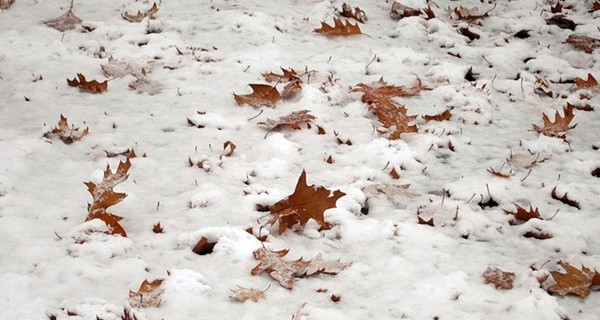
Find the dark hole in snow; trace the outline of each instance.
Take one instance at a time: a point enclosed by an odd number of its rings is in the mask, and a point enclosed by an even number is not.
[[[364,204],[366,205],[362,206],[360,212],[361,210],[361,214],[366,215],[368,215],[369,211],[369,207],[368,204]]]
[[[530,37],[529,32],[531,30],[529,30],[523,29],[525,30],[521,30],[514,34],[514,37],[522,39],[525,39]]]
[[[576,25],[573,21],[568,19],[563,15],[559,14],[545,20],[547,25],[555,25],[562,29],[569,29],[573,31],[575,30],[576,26]]]
[[[259,212],[269,212],[270,210],[270,206],[261,204],[256,204],[255,206],[255,210]]]
[[[591,172],[592,176],[599,178],[600,178],[600,167],[595,169]]]
[[[484,202],[482,196],[482,199],[478,204],[482,209],[496,207],[499,205],[493,198],[493,197],[489,196],[491,197],[486,201]]]

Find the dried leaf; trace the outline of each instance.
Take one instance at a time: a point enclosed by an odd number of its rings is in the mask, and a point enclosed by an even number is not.
[[[293,81],[284,86],[284,88],[282,91],[281,95],[283,100],[286,100],[291,99],[298,95],[302,90],[302,81],[298,80],[297,81]]]
[[[392,5],[390,12],[390,17],[395,20],[397,20],[413,16],[419,16],[421,13],[421,11],[417,9],[410,7],[398,2],[394,2]]]
[[[592,12],[599,11],[600,9],[600,1],[598,1],[596,0],[592,5]]]
[[[73,29],[83,21],[73,13],[72,8],[70,8],[67,12],[60,16],[54,19],[49,20],[44,22],[47,26],[55,29],[62,32]]]
[[[241,286],[237,286],[237,288],[231,290],[230,298],[234,299],[240,302],[244,302],[248,300],[252,300],[254,302],[258,302],[259,299],[264,299],[265,297],[264,291],[262,291],[252,288],[246,288]]]
[[[121,156],[127,158],[136,158],[137,156],[136,152],[135,152],[134,148],[130,148],[132,149],[126,149],[125,151],[119,152],[113,152],[105,150],[103,151],[105,152],[107,157],[110,158],[118,157]]]
[[[153,225],[152,231],[157,234],[164,233],[164,230],[159,221],[158,223]]]
[[[76,141],[79,141],[83,137],[89,133],[89,126],[81,132],[79,127],[69,126],[67,118],[61,114],[57,127],[48,132],[44,134],[44,137],[50,139],[57,137],[66,144],[70,144]]]
[[[344,22],[338,18],[333,17],[334,25],[335,26],[331,26],[324,22],[321,22],[321,29],[315,29],[314,32],[321,33],[326,35],[339,36],[344,36],[360,34],[362,33],[357,23],[353,25],[353,24],[348,21]]]
[[[122,18],[130,22],[140,23],[145,17],[147,17],[152,20],[156,18],[155,15],[158,11],[159,9],[156,3],[154,3],[152,7],[144,12],[142,12],[138,10],[137,14],[133,15],[127,12],[124,12],[121,14]]]
[[[450,120],[450,119],[452,115],[450,111],[448,110],[446,110],[441,113],[434,115],[424,115],[422,116],[424,120],[428,122],[431,121],[440,121]]]
[[[506,214],[513,215],[513,216],[516,220],[524,222],[524,221],[528,221],[532,219],[537,219],[544,220],[541,216],[537,207],[535,210],[530,204],[530,209],[528,210],[516,204],[514,204],[516,207],[516,212],[514,212],[507,210],[503,210]],[[514,220],[509,223],[514,224],[515,222]]]
[[[161,83],[147,76],[144,71],[142,74],[137,75],[133,81],[128,84],[129,88],[139,93],[146,93],[150,95],[153,95],[161,93],[164,87]]]
[[[579,202],[575,200],[570,199],[568,196],[568,192],[566,193],[561,197],[558,196],[557,191],[557,187],[554,187],[552,190],[551,194],[552,198],[570,206],[580,209]]]
[[[3,9],[8,9],[15,1],[16,0],[0,0],[0,9],[5,10]]]
[[[282,98],[279,92],[276,88],[269,85],[261,84],[249,84],[253,91],[251,94],[243,95],[238,95],[234,93],[234,97],[238,105],[242,105],[247,104],[252,106],[259,107],[265,105],[274,108],[276,103]]]
[[[223,145],[223,155],[222,153],[221,157],[231,157],[235,151],[236,147],[236,145],[232,142],[228,140]]]
[[[207,238],[203,236],[194,247],[192,250],[195,253],[199,255],[204,255],[211,254],[217,242],[210,242]]]
[[[76,78],[72,79],[74,80],[67,79],[67,84],[72,87],[77,87],[82,90],[87,91],[94,93],[101,93],[106,91],[108,87],[108,79],[103,82],[98,82],[97,80],[87,81],[82,73],[78,73]]]
[[[278,251],[271,251],[263,247],[253,251],[253,257],[261,262],[251,270],[251,275],[258,275],[265,271],[274,279],[278,281],[284,288],[292,289],[296,277],[306,277],[321,273],[335,275],[351,264],[337,261],[324,261],[320,254],[313,260],[306,261],[301,258],[294,261],[284,260],[283,257],[290,251],[286,249]]]
[[[294,225],[299,224],[303,228],[308,221],[312,219],[318,223],[322,229],[328,229],[332,226],[324,220],[324,213],[327,209],[334,208],[338,199],[346,194],[336,189],[332,195],[331,191],[323,187],[308,186],[306,182],[306,173],[304,169],[298,180],[294,193],[283,199],[271,206],[271,214],[276,215],[268,223],[272,225],[279,221],[279,234],[284,233],[287,229],[291,229]]]
[[[574,88],[577,89],[584,89],[593,88],[597,86],[598,86],[598,82],[595,78],[591,73],[588,73],[587,80],[577,77],[575,79],[575,83]]]
[[[351,18],[356,20],[359,22],[364,23],[368,20],[366,15],[365,12],[358,7],[355,7],[353,11],[351,6],[344,2],[342,5],[342,10],[338,13],[342,16],[347,18]]]
[[[487,171],[495,176],[502,178],[508,178],[514,176],[514,174],[512,170],[506,173],[502,172],[500,168],[500,171],[497,171],[491,167],[487,169]]]
[[[459,28],[458,30],[460,34],[466,37],[471,41],[475,40],[480,39],[480,35],[474,32],[470,31],[468,25],[467,27]]]
[[[555,271],[549,271],[556,283],[548,288],[549,292],[557,294],[561,296],[572,294],[585,298],[590,294],[590,287],[592,284],[592,276],[583,271],[578,269],[567,263],[559,262],[566,273],[562,273]]]
[[[273,82],[286,81],[290,82],[300,80],[300,78],[296,71],[293,69],[285,69],[282,67],[279,68],[282,70],[282,74],[278,74],[271,72],[262,74],[262,75],[267,82],[271,83]]]
[[[561,117],[558,111],[556,111],[555,116],[554,122],[551,122],[548,116],[544,113],[542,118],[544,123],[544,127],[543,128],[533,123],[533,128],[536,132],[541,133],[547,136],[560,138],[565,139],[567,131],[571,129],[575,128],[576,124],[570,127],[570,123],[574,117],[573,106],[569,106],[563,107],[564,116]]]
[[[403,197],[413,197],[419,194],[409,190],[411,184],[405,184],[401,185],[397,184],[374,184],[363,188],[363,191],[368,198],[376,196],[378,194],[383,193],[389,200],[393,200],[396,197],[402,196]]]
[[[472,8],[470,9],[460,6],[453,9],[449,7],[445,10],[450,14],[452,19],[458,20],[473,21],[471,20],[481,19],[489,17],[489,12],[491,12],[495,7],[482,14],[478,14],[478,8]]]
[[[258,125],[264,125],[268,127],[270,131],[274,131],[279,130],[285,127],[288,127],[295,130],[301,130],[301,124],[305,124],[309,125],[316,117],[309,114],[310,110],[301,110],[299,111],[295,111],[288,115],[281,117],[277,120],[268,119],[264,122],[259,122]]]
[[[573,31],[575,30],[576,26],[576,25],[572,20],[568,19],[563,15],[561,13],[550,18],[545,20],[547,25],[555,25],[562,29],[569,29]]]
[[[150,283],[147,279],[142,282],[137,292],[129,291],[129,302],[132,307],[139,308],[144,308],[157,306],[160,302],[160,296],[164,290],[160,287],[164,279],[158,279],[151,282]]]
[[[105,211],[108,207],[113,206],[121,202],[127,195],[123,193],[114,192],[113,188],[118,184],[124,182],[129,176],[128,171],[131,165],[129,158],[124,162],[120,162],[116,172],[113,174],[108,165],[104,173],[103,180],[99,185],[92,182],[86,182],[85,184],[88,188],[88,190],[92,196],[93,200],[91,204],[88,204],[88,209],[89,217],[99,212]]]
[[[490,284],[490,283],[494,285],[496,289],[509,290],[513,288],[513,283],[515,275],[513,272],[507,272],[500,270],[502,269],[496,268],[488,267],[483,274],[484,279],[486,284]]]

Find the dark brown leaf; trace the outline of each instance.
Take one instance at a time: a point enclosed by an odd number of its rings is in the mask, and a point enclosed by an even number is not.
[[[576,26],[576,24],[571,20],[567,19],[564,15],[560,14],[559,14],[545,20],[547,25],[555,25],[563,29],[569,29],[573,31],[575,30]]]
[[[580,209],[579,202],[575,200],[570,199],[568,196],[568,192],[566,193],[561,197],[558,196],[557,191],[557,187],[554,187],[552,190],[551,194],[552,198],[570,206]]]

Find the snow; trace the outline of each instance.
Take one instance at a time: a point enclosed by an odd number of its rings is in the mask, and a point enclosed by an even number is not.
[[[544,23],[551,15],[549,1],[406,0],[401,3],[420,9],[431,5],[438,18],[410,17],[394,21],[389,16],[391,2],[358,0],[348,4],[364,9],[370,21],[360,25],[364,35],[332,38],[312,32],[323,21],[331,24],[343,1],[160,1],[156,18],[130,24],[120,14],[150,9],[151,1],[75,1],[73,12],[84,21],[73,30],[60,32],[42,23],[66,13],[70,2],[18,0],[0,13],[0,279],[0,308],[5,319],[118,319],[131,307],[128,291],[137,291],[143,280],[163,279],[159,306],[129,310],[139,319],[288,319],[296,313],[304,319],[596,319],[600,313],[600,296],[595,291],[587,298],[552,296],[546,290],[552,279],[540,285],[537,280],[560,268],[559,261],[600,270],[599,180],[590,173],[599,167],[598,87],[576,91],[568,80],[598,76],[599,48],[589,55],[563,42],[572,33],[598,38],[599,12],[590,13],[591,2],[565,1],[564,15],[577,23],[575,32]],[[307,183],[346,193],[324,217],[334,228],[320,231],[317,223],[279,235],[267,212],[257,210],[291,195],[302,169],[307,171]],[[420,79],[427,88],[416,97],[395,97],[416,118],[419,134],[403,134],[401,140],[389,140],[380,135],[381,124],[351,88],[360,83],[371,84],[382,78],[389,84],[414,87]],[[105,150],[116,153],[135,148],[129,179],[114,188],[129,195],[108,211],[119,216],[129,237],[107,235],[108,227],[100,220],[85,221],[90,197],[83,182],[100,181],[107,164],[114,170],[125,157],[107,158]],[[251,252],[263,246],[271,250],[290,249],[285,259],[314,259],[321,254],[324,260],[352,263],[338,274],[297,279],[292,290],[285,289],[265,273],[253,277],[249,271],[258,264]],[[280,67],[296,69],[304,82],[299,96],[270,107],[237,106],[232,94],[249,94],[251,83],[265,83],[260,73],[280,72]],[[543,112],[552,119],[568,103],[593,106],[595,111],[574,110],[577,127],[567,132],[567,141],[536,133],[531,124],[542,125]],[[310,129],[269,131],[257,123],[306,109],[317,118]],[[489,18],[473,20],[468,29],[482,37],[472,41],[456,32],[468,22],[451,20],[444,8],[460,6],[491,12]],[[69,145],[42,136],[54,127],[62,113],[74,127],[89,128],[91,133]],[[513,290],[497,290],[481,277],[489,266],[516,273]],[[66,85],[77,74],[109,83],[107,92],[94,95]],[[538,208],[544,218],[511,225],[504,210],[515,210],[515,205]],[[265,299],[240,303],[228,297],[236,286],[264,290]],[[370,194],[365,187],[411,184],[407,191],[396,195]],[[216,244],[211,254],[197,255],[191,250],[203,236]],[[558,99],[536,94],[538,79],[546,79]],[[579,201],[580,210],[550,197],[555,186],[558,194]],[[450,110],[451,120],[426,122],[420,115],[433,115]],[[534,229],[553,235],[544,241],[523,236]],[[237,145],[230,157],[222,148],[227,140]],[[488,169],[514,174],[507,178],[493,176]],[[512,35],[529,29],[530,38],[520,39]],[[160,221],[165,233],[155,234],[151,228]],[[417,212],[435,225],[418,224]],[[128,87],[137,79],[144,82],[135,90]],[[471,67],[476,81],[464,80]],[[492,198],[499,206],[482,206]],[[254,236],[269,236],[264,244]],[[316,124],[327,132],[317,135]],[[392,167],[401,177],[391,178]]]

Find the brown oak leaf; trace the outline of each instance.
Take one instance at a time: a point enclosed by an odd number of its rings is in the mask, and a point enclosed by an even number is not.
[[[591,73],[588,73],[587,78],[588,79],[584,79],[577,77],[575,79],[574,89],[586,89],[593,88],[597,86],[598,86],[598,82],[595,78]]]
[[[122,226],[117,222],[123,218],[107,212],[107,208],[121,202],[121,201],[128,196],[124,193],[114,192],[113,188],[118,184],[124,181],[128,178],[128,171],[131,165],[129,158],[124,162],[120,162],[115,173],[113,173],[108,165],[105,171],[102,182],[98,184],[91,182],[84,182],[93,198],[92,204],[88,203],[88,214],[86,221],[97,219],[104,221],[110,229],[110,234],[118,234],[126,238],[126,233]]]
[[[593,280],[598,281],[599,277],[598,272],[593,272],[584,266],[581,270],[567,263],[559,262],[566,273],[562,273],[557,271],[549,271],[556,283],[549,287],[548,286],[548,291],[562,296],[573,294],[585,298],[591,293],[590,286],[599,284],[596,282],[594,285]]]
[[[270,83],[275,82],[284,81],[288,81],[290,82],[299,80],[300,78],[298,74],[295,70],[291,68],[289,69],[285,69],[282,67],[279,68],[282,70],[282,74],[278,74],[271,72],[267,73],[263,73],[262,75],[266,81]]]
[[[334,208],[338,199],[345,195],[342,191],[336,190],[332,192],[324,187],[315,187],[314,185],[308,186],[306,180],[306,171],[303,170],[298,180],[294,193],[272,205],[270,212],[275,216],[267,222],[272,225],[279,221],[279,234],[284,233],[287,229],[291,229],[294,225],[299,224],[303,227],[308,221],[312,219],[318,223],[322,229],[327,229],[332,228],[330,224],[324,220],[324,213],[327,209]]]
[[[559,197],[557,191],[557,187],[552,188],[551,196],[552,198],[570,206],[580,209],[580,206],[578,201],[569,198],[568,196],[568,192],[567,192],[561,197]]]
[[[486,284],[490,284],[490,283],[494,285],[496,289],[509,290],[513,288],[513,283],[515,275],[513,272],[508,272],[500,270],[502,269],[496,268],[488,267],[483,274],[484,279]]]
[[[302,82],[301,80],[297,80],[289,83],[285,85],[282,91],[281,95],[283,100],[286,100],[291,99],[298,95],[302,90],[302,85],[301,87]]]
[[[600,1],[596,0],[592,5],[592,12],[597,11],[599,11],[600,9]]]
[[[62,15],[58,17],[44,22],[47,26],[55,29],[62,32],[69,30],[75,29],[77,25],[81,24],[82,20],[74,14],[74,13],[71,7],[67,12]]]
[[[577,49],[584,51],[586,53],[591,54],[595,48],[600,47],[600,39],[598,39],[586,36],[572,34],[566,39],[565,43],[568,43],[572,45]]]
[[[157,306],[159,304],[162,292],[164,291],[161,285],[164,279],[157,279],[151,282],[150,283],[147,279],[142,282],[137,292],[129,291],[129,302],[132,307],[139,308],[144,308]]]
[[[362,33],[357,23],[353,24],[348,21],[343,22],[341,19],[333,17],[334,25],[335,26],[331,26],[324,22],[321,22],[321,28],[315,29],[314,28],[314,32],[321,33],[326,35],[339,36],[344,36],[360,34]]]
[[[164,229],[161,225],[159,221],[157,224],[154,224],[152,229],[153,233],[160,234],[160,233],[164,233]]]
[[[342,5],[342,7],[341,11],[338,11],[339,15],[340,15],[346,18],[351,18],[356,20],[359,22],[364,23],[368,20],[365,12],[358,7],[355,7],[353,11],[351,6],[344,2]]]
[[[268,119],[264,122],[259,122],[258,125],[264,125],[268,127],[270,131],[275,131],[280,129],[284,127],[288,127],[295,130],[301,130],[301,124],[305,124],[309,125],[316,117],[309,114],[310,110],[301,110],[299,111],[295,111],[285,116],[281,117],[277,120]]]
[[[44,134],[44,137],[50,139],[54,137],[57,137],[66,144],[70,144],[76,141],[79,141],[83,137],[89,133],[89,126],[81,132],[79,127],[69,126],[67,118],[61,114],[57,127],[48,132]]]
[[[215,242],[209,241],[206,237],[202,236],[201,238],[192,250],[195,253],[199,255],[204,255],[211,254],[217,242]]]
[[[248,300],[252,300],[254,302],[258,302],[259,299],[264,299],[265,297],[264,291],[262,291],[252,288],[246,288],[241,286],[237,286],[237,288],[231,290],[230,298],[234,299],[240,302],[244,302]]]
[[[124,12],[121,14],[122,18],[130,22],[140,22],[146,17],[147,17],[152,20],[156,19],[155,15],[158,11],[159,9],[157,4],[153,2],[153,6],[145,12],[140,12],[142,11],[138,10],[137,14],[134,15],[127,12]]]
[[[417,9],[407,6],[399,2],[394,2],[392,5],[390,12],[390,17],[395,20],[399,20],[405,18],[415,16],[419,16],[421,13],[421,11]]]
[[[87,91],[94,93],[101,93],[106,91],[108,87],[108,79],[103,82],[98,82],[97,80],[87,81],[82,73],[78,73],[76,78],[71,80],[67,78],[67,84],[72,87],[76,87],[82,90]]]
[[[448,120],[450,119],[452,115],[450,111],[448,110],[446,110],[441,113],[434,115],[424,115],[422,116],[424,120],[428,122],[431,121],[443,121]]]
[[[277,89],[269,85],[263,84],[249,84],[253,91],[251,94],[243,95],[238,95],[234,93],[234,97],[238,105],[242,105],[247,104],[255,107],[259,107],[265,105],[274,108],[276,103],[281,99],[281,95]]]
[[[502,209],[506,214],[513,215],[514,219],[518,220],[519,221],[528,221],[532,219],[536,219],[545,220],[541,216],[537,207],[535,210],[530,204],[530,209],[528,210],[516,204],[514,204],[516,208],[516,212],[514,212],[507,210]],[[515,221],[511,219],[510,224],[515,224]]]
[[[8,9],[15,1],[16,0],[0,0],[0,9],[5,10],[3,9]]]
[[[533,128],[536,132],[541,133],[547,136],[560,138],[565,140],[567,131],[576,127],[576,124],[571,126],[570,127],[570,123],[574,117],[574,113],[573,112],[574,108],[571,104],[563,108],[564,116],[561,116],[557,110],[555,116],[554,122],[550,121],[549,117],[544,113],[542,119],[544,123],[544,127],[543,128],[533,123]]]
[[[282,258],[290,251],[287,249],[276,251],[272,251],[262,247],[253,251],[253,257],[261,262],[251,270],[251,275],[258,275],[265,271],[274,279],[278,281],[284,288],[292,289],[297,277],[306,277],[322,273],[326,274],[335,275],[351,264],[338,261],[324,261],[320,254],[313,260],[306,261],[301,258],[294,261],[286,260]]]

